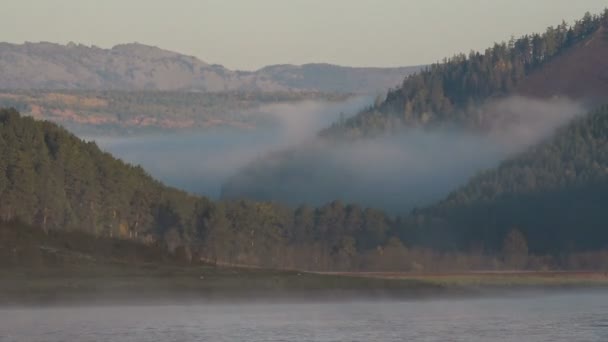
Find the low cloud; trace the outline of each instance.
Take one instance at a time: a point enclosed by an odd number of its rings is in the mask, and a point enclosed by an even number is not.
[[[358,97],[340,103],[309,101],[265,106],[242,114],[253,116],[264,124],[250,130],[216,128],[201,132],[120,138],[92,138],[104,149],[128,162],[141,165],[153,176],[170,185],[214,198],[220,197],[223,183],[223,195],[230,198],[239,197],[280,201],[296,205],[304,204],[321,205],[336,199],[384,209],[396,214],[403,214],[415,207],[427,205],[444,197],[482,170],[496,166],[502,161],[549,137],[557,128],[586,111],[581,104],[566,99],[538,100],[516,97],[491,102],[478,110],[477,130],[451,127],[416,129],[404,129],[402,133],[344,143],[329,142],[317,138],[317,132],[340,118],[352,115],[370,103],[372,98]]]
[[[219,197],[222,183],[252,161],[274,151],[279,151],[313,139],[318,131],[343,116],[347,117],[357,112],[370,103],[371,97],[353,97],[343,102],[321,101],[306,101],[267,105],[238,114],[249,117],[260,123],[255,129],[213,128],[198,132],[158,134],[145,136],[119,137],[87,136],[85,140],[94,140],[101,148],[130,163],[140,165],[154,177],[170,185],[192,192],[215,198]]]
[[[266,156],[249,165],[227,183],[223,190],[226,197],[248,197],[258,199],[283,201],[296,205],[304,203],[319,205],[337,199],[385,209],[393,213],[404,213],[416,206],[424,206],[442,198],[482,170],[496,166],[502,161],[549,137],[559,127],[586,111],[582,105],[566,99],[538,100],[519,97],[491,102],[478,110],[478,124],[481,129],[448,128],[404,129],[402,133],[346,143],[337,143],[317,140],[309,142],[287,152]]]

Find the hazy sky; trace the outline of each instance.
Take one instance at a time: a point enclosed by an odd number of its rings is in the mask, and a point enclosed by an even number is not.
[[[65,43],[70,41],[107,47],[126,42],[140,42],[196,56],[209,63],[219,63],[231,68],[255,69],[267,64],[322,62],[356,66],[395,66],[422,64],[436,61],[455,53],[484,48],[496,41],[507,40],[510,36],[539,31],[564,19],[570,22],[587,12],[598,13],[608,5],[607,0],[161,0],[0,0],[3,16],[0,22],[0,40],[15,43],[45,41]]]

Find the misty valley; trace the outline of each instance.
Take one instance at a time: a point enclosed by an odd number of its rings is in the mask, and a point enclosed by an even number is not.
[[[536,32],[511,33],[509,40],[473,47],[456,36],[453,42],[441,35],[426,38],[429,54],[445,45],[467,53],[434,56],[438,62],[392,64],[381,67],[351,67],[314,62],[323,50],[320,41],[343,25],[351,27],[338,41],[353,49],[367,43],[375,61],[390,53],[382,49],[399,25],[386,20],[367,29],[384,31],[375,40],[360,32],[356,36],[345,15],[332,17],[332,25],[308,27],[318,45],[288,30],[309,25],[291,18],[263,34],[243,35],[214,47],[220,52],[237,43],[251,63],[265,51],[255,40],[274,37],[283,44],[270,56],[288,54],[309,46],[287,60],[313,59],[302,64],[276,64],[239,70],[152,45],[120,42],[110,48],[74,43],[0,42],[0,341],[9,341],[457,341],[604,341],[608,336],[608,229],[608,8],[597,10]],[[481,2],[473,8],[459,0],[443,7],[509,13],[514,7]],[[381,7],[428,6],[417,0],[410,4],[350,4],[348,11],[378,11]],[[558,8],[570,13],[583,4],[555,4],[541,16],[557,24]],[[219,2],[185,6],[211,23],[207,8],[222,12]],[[252,18],[240,18],[239,23],[216,23],[220,36],[233,34]],[[187,23],[203,34],[199,21],[175,20],[175,31]],[[279,18],[268,19],[246,29],[253,33]],[[302,5],[294,2],[276,11],[287,14]],[[408,38],[412,52],[425,32]],[[260,2],[243,12],[257,13],[268,5]],[[502,27],[490,25],[487,34]],[[403,50],[393,43],[391,53]]]
[[[198,132],[157,132],[150,134],[123,136],[94,136],[76,133],[86,140],[94,141],[104,150],[129,163],[142,166],[154,177],[171,186],[214,199],[243,198],[287,203],[294,206],[303,205],[320,206],[335,200],[382,209],[396,215],[406,215],[414,208],[427,206],[446,196],[475,175],[551,136],[559,128],[586,111],[583,104],[566,100],[552,100],[542,101],[520,97],[495,102],[484,109],[489,121],[487,131],[449,127],[430,130],[420,129],[407,129],[402,132],[347,144],[320,139],[315,135],[321,129],[353,115],[370,104],[368,98],[360,98],[334,103],[308,101],[267,108],[256,114],[273,119],[246,129],[224,128]],[[283,174],[277,174],[277,167],[263,165],[270,158],[276,158],[283,163]],[[278,159],[285,149],[294,154],[287,161]]]

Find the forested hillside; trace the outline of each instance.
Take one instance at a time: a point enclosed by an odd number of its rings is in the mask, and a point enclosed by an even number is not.
[[[604,107],[577,121],[559,131],[555,137],[535,147],[515,158],[504,162],[496,169],[484,172],[470,181],[467,185],[456,191],[440,204],[414,213],[409,222],[416,230],[412,241],[435,248],[468,248],[482,245],[486,248],[498,249],[506,232],[516,228],[527,238],[530,251],[537,253],[549,253],[558,254],[584,250],[596,250],[608,247],[608,231],[606,225],[608,214],[605,207],[608,202],[608,107]]]
[[[390,91],[385,101],[378,101],[370,108],[348,119],[337,122],[322,132],[316,141],[264,156],[244,167],[223,185],[224,198],[243,198],[286,201],[293,199],[310,203],[319,198],[326,200],[328,193],[347,201],[361,201],[358,188],[367,189],[366,204],[401,214],[406,213],[413,207],[426,206],[446,195],[481,169],[495,166],[501,160],[511,155],[500,148],[494,149],[494,164],[486,164],[491,158],[471,158],[495,143],[490,139],[481,139],[467,148],[455,148],[465,140],[476,139],[480,135],[491,136],[500,131],[504,139],[521,141],[523,149],[539,141],[522,139],[517,133],[511,134],[513,124],[522,126],[514,130],[527,131],[531,137],[564,117],[571,117],[608,102],[608,10],[601,15],[587,14],[572,25],[562,24],[547,29],[545,33],[529,35],[493,46],[485,51],[455,56],[406,78],[401,87]],[[463,160],[469,160],[469,172],[457,183],[450,183],[454,178],[449,172],[441,173],[437,169],[452,169],[457,176]],[[437,178],[423,189],[417,189],[410,178],[435,173]],[[366,168],[365,160],[374,160],[372,177],[357,177],[357,173]],[[428,191],[436,184],[445,184],[441,193]],[[386,192],[385,198],[378,198],[377,192]],[[543,138],[551,134],[551,130],[538,137]],[[391,156],[383,159],[379,157],[386,154]],[[443,165],[441,160],[452,160]],[[562,107],[554,105],[561,100]],[[395,207],[400,200],[401,209]],[[393,173],[383,172],[393,168]],[[535,122],[543,124],[533,127]]]
[[[0,218],[4,221],[20,221],[40,227],[44,230],[75,230],[98,236],[107,236],[133,240],[148,244],[163,243],[171,252],[180,253],[187,258],[195,257],[217,262],[280,267],[295,267],[315,269],[329,269],[333,267],[351,267],[352,259],[387,243],[391,235],[393,223],[384,213],[375,210],[343,205],[337,202],[318,209],[303,207],[295,210],[276,204],[241,201],[217,203],[166,187],[148,176],[142,168],[128,165],[103,152],[93,143],[86,143],[52,123],[36,121],[32,118],[22,117],[14,110],[1,110],[0,116]]]
[[[178,258],[230,265],[235,264],[322,270],[416,270],[499,269],[505,267],[604,268],[606,259],[596,252],[608,248],[608,236],[603,228],[607,218],[604,205],[608,191],[608,107],[562,130],[555,138],[504,164],[497,170],[484,173],[438,206],[416,211],[403,219],[394,219],[379,211],[336,201],[318,208],[304,206],[294,209],[277,204],[246,201],[214,202],[166,187],[149,177],[141,168],[128,165],[99,150],[93,143],[85,143],[54,124],[21,117],[15,110],[1,110],[0,115],[0,217],[3,221],[19,221],[39,227],[44,231],[77,231],[100,237],[113,237],[156,246],[161,245]]]
[[[545,33],[528,35],[495,45],[482,52],[472,52],[468,55],[460,54],[433,65],[416,74],[407,77],[400,87],[389,92],[385,101],[377,104],[354,117],[325,130],[322,135],[328,137],[355,137],[378,134],[403,126],[444,124],[448,122],[475,126],[484,125],[483,113],[479,111],[480,105],[490,98],[499,98],[510,94],[576,97],[592,101],[598,96],[604,97],[608,90],[606,79],[606,53],[608,49],[608,9],[601,15],[586,14],[583,18],[572,25],[564,23],[547,29]],[[566,57],[569,62],[550,65],[554,60]]]
[[[167,189],[147,175],[143,169],[127,165],[100,151],[94,143],[86,143],[54,124],[20,116],[16,111],[2,110],[0,118],[0,192],[2,200],[0,204],[0,216],[6,221],[17,219],[38,225],[45,229],[83,230],[92,234],[152,236],[156,231],[158,221],[163,216],[161,208],[163,203],[180,203],[184,205],[183,212],[194,209],[195,199],[172,189]]]

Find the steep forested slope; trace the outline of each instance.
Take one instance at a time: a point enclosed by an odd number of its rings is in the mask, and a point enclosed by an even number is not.
[[[467,248],[477,244],[493,249],[498,249],[506,232],[512,229],[518,229],[527,237],[530,250],[536,253],[566,253],[575,250],[588,250],[608,247],[607,213],[608,195],[608,107],[604,107],[560,130],[556,136],[518,156],[502,163],[498,168],[481,173],[438,205],[413,213],[409,222],[415,230],[413,241],[435,247],[452,247]]]
[[[54,124],[47,122],[38,122],[30,118],[21,117],[16,111],[3,110],[0,114],[0,190],[2,201],[0,205],[0,216],[5,220],[11,220],[15,218],[39,225],[46,229],[79,229],[95,234],[152,234],[157,232],[159,220],[164,203],[180,202],[184,213],[193,210],[195,200],[183,193],[164,187],[146,174],[141,168],[127,165],[107,154],[100,151],[94,143],[86,143]]]
[[[381,211],[335,201],[319,208],[304,206],[295,209],[274,203],[243,201],[214,202],[166,187],[148,176],[141,168],[128,165],[102,152],[92,143],[85,143],[54,124],[22,117],[11,109],[0,112],[0,218],[5,221],[20,220],[47,230],[62,229],[165,245],[170,251],[217,262],[317,269],[396,269],[501,268],[501,253],[512,250],[509,241],[515,241],[517,253],[569,255],[573,252],[608,248],[608,234],[605,229],[608,186],[607,173],[608,109],[604,108],[562,129],[555,137],[504,163],[497,169],[482,174],[438,205],[417,211],[402,219],[392,219]],[[582,97],[602,98],[602,74],[575,72],[562,75],[583,75],[583,79],[572,79],[579,87],[568,85],[569,76],[558,79],[551,70],[563,69],[566,61],[604,51],[606,12],[602,17],[587,16],[570,28],[565,26],[490,49],[486,53],[461,56],[406,79],[402,88],[391,92],[386,101],[351,119],[342,121],[322,134],[326,137],[361,137],[406,125],[433,125],[447,122],[479,127],[485,122],[477,107],[488,99],[510,94],[547,96],[576,94],[569,91],[591,85],[593,91],[581,91]],[[279,154],[279,162],[269,164],[277,177],[290,177],[288,154]],[[595,69],[602,67],[607,59],[589,58]],[[568,264],[541,260],[543,267]],[[307,174],[306,166],[300,163],[296,174]],[[338,173],[339,181],[348,183],[349,179]],[[311,186],[303,180],[302,186],[306,191]],[[597,76],[591,83],[584,78]],[[364,157],[357,165],[367,164]],[[366,165],[374,169],[382,165]],[[536,94],[543,87],[549,90]]]
[[[85,143],[52,123],[24,118],[12,110],[0,110],[0,219],[5,222],[19,221],[36,226],[52,235],[52,231],[75,231],[100,238],[112,237],[165,248],[180,258],[222,263],[329,270],[331,269],[395,270],[495,269],[510,265],[510,251],[516,251],[517,260],[530,260],[530,267],[578,267],[572,260],[593,260],[589,267],[598,267],[604,260],[585,254],[583,259],[571,252],[594,251],[608,247],[608,237],[604,224],[607,218],[604,207],[608,200],[608,107],[578,121],[562,131],[554,138],[515,159],[506,162],[499,169],[484,173],[439,205],[418,211],[402,219],[392,219],[380,211],[336,201],[318,208],[302,206],[294,210],[283,205],[250,201],[211,202],[164,186],[151,178],[141,168],[128,165],[102,152],[93,143]],[[521,251],[567,257],[557,261],[544,258],[520,259]],[[529,264],[518,262],[518,268]],[[35,251],[36,245],[27,247]]]
[[[271,266],[325,269],[350,266],[351,258],[388,243],[393,223],[382,211],[342,205],[339,201],[317,209],[305,207],[293,210],[277,204],[242,201],[217,203],[166,187],[148,176],[143,169],[126,164],[101,151],[94,143],[86,143],[53,123],[36,121],[32,118],[22,117],[15,110],[0,110],[0,219],[7,222],[15,220],[40,227],[44,230],[63,230],[80,231],[97,236],[111,236],[147,243],[162,243],[172,252],[179,251],[187,255],[221,262]]]
[[[608,9],[601,15],[593,16],[588,13],[573,25],[561,24],[555,27],[549,27],[545,33],[528,35],[495,45],[483,52],[472,52],[468,55],[461,54],[429,67],[414,75],[407,77],[399,88],[389,92],[385,101],[374,106],[345,122],[337,124],[323,132],[322,136],[333,137],[345,136],[356,137],[383,132],[402,125],[428,125],[455,122],[473,126],[483,124],[483,113],[479,113],[475,108],[490,98],[502,97],[510,94],[577,97],[592,100],[599,96],[604,98],[608,90],[607,72],[608,64],[608,40],[606,36],[608,21]]]
[[[336,123],[320,133],[319,139],[314,143],[265,156],[245,167],[225,183],[223,195],[227,198],[247,198],[284,201],[289,196],[301,200],[315,199],[309,194],[326,194],[328,189],[338,189],[336,196],[348,201],[355,199],[351,191],[362,183],[359,178],[353,177],[350,165],[340,167],[343,153],[327,153],[333,150],[343,151],[343,146],[376,146],[388,136],[403,142],[402,147],[383,144],[382,148],[357,150],[357,160],[379,160],[374,156],[392,152],[396,156],[378,162],[375,168],[381,170],[399,165],[403,177],[392,175],[393,190],[387,186],[385,172],[378,176],[377,188],[388,188],[385,192],[394,194],[407,180],[408,170],[419,168],[418,160],[422,159],[430,165],[437,165],[415,156],[424,153],[436,153],[438,158],[450,158],[442,152],[427,148],[435,141],[429,138],[418,141],[412,137],[421,132],[427,137],[445,136],[441,141],[454,138],[452,131],[463,132],[467,136],[502,129],[506,132],[510,123],[519,121],[525,130],[526,120],[534,121],[535,112],[544,111],[545,126],[549,126],[564,113],[552,105],[555,101],[564,101],[563,110],[571,110],[570,116],[577,114],[576,106],[591,108],[608,101],[608,10],[601,15],[593,16],[589,14],[571,26],[564,23],[547,29],[546,33],[527,35],[507,43],[497,44],[483,52],[456,56],[442,63],[433,65],[419,73],[406,78],[400,88],[390,91],[385,101],[378,103],[353,117]],[[391,208],[385,205],[387,201],[382,199],[366,204],[402,213],[412,207],[411,195],[421,192],[401,187],[402,211],[394,209],[394,200],[390,200]],[[433,198],[423,193],[415,206],[428,205]],[[440,197],[456,188],[450,183]],[[469,154],[475,154],[479,149],[472,145]],[[468,158],[468,152],[460,150],[463,159]],[[393,161],[400,158],[409,160],[400,164]],[[400,155],[391,151],[400,149],[405,152]],[[438,176],[437,183],[448,183]],[[451,144],[445,144],[444,150],[451,149]],[[567,109],[568,100],[574,105]],[[497,153],[496,159],[506,157]],[[477,170],[469,171],[472,177]],[[526,102],[536,104],[529,107]]]

